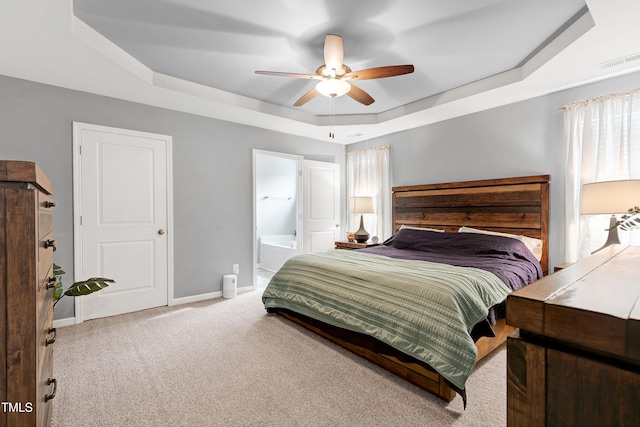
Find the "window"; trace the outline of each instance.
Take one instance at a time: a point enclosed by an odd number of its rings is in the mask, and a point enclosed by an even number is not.
[[[346,153],[346,170],[347,200],[357,196],[372,196],[374,203],[374,215],[364,215],[364,226],[371,236],[377,236],[381,242],[393,234],[392,225],[390,172],[389,145],[385,145]],[[360,215],[348,214],[347,231],[356,231],[359,226]]]
[[[581,190],[583,184],[594,182],[629,179],[640,179],[640,89],[628,93],[611,95],[564,105],[564,133],[566,166],[565,201],[565,261],[573,262],[590,254],[604,243],[608,233],[609,215],[583,216],[579,214]],[[640,231],[620,232],[621,243],[640,245]]]

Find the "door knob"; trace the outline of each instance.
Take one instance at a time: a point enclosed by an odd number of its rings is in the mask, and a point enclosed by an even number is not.
[[[166,232],[162,229],[160,229],[157,231],[158,235],[164,235],[165,233]]]

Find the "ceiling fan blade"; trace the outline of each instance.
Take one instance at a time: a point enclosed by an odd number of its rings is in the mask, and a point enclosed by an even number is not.
[[[365,105],[369,105],[376,101],[370,95],[360,88],[351,83],[351,88],[347,95],[353,99]]]
[[[342,37],[337,35],[331,34],[327,34],[325,39],[324,50],[324,58],[325,64],[328,69],[334,69],[338,70],[342,67],[343,63],[344,55],[344,50]]]
[[[414,73],[414,65],[396,65],[394,66],[384,66],[360,70],[345,74],[341,79],[359,80],[374,79],[391,77],[405,74]]]
[[[260,71],[258,70],[254,73],[259,74],[276,76],[285,77],[301,78],[308,79],[322,79],[322,77],[317,75],[313,75],[296,73],[283,72],[269,71]]]
[[[301,106],[308,102],[309,101],[317,95],[318,95],[318,91],[314,88],[309,91],[300,97],[294,104],[294,106]]]

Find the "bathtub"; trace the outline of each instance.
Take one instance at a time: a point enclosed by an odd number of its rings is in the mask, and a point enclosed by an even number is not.
[[[283,265],[285,261],[298,253],[297,244],[294,235],[276,235],[272,236],[261,236],[260,241],[260,268],[275,272]]]

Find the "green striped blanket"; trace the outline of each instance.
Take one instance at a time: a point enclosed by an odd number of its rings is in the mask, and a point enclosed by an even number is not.
[[[402,260],[354,251],[337,250],[328,252],[302,255],[291,258],[275,275],[265,290],[262,298],[265,308],[285,308],[332,325],[372,336],[403,352],[427,363],[451,383],[462,389],[475,365],[478,350],[469,334],[475,324],[486,318],[490,307],[503,301],[510,291],[496,276],[483,270],[422,261]]]

